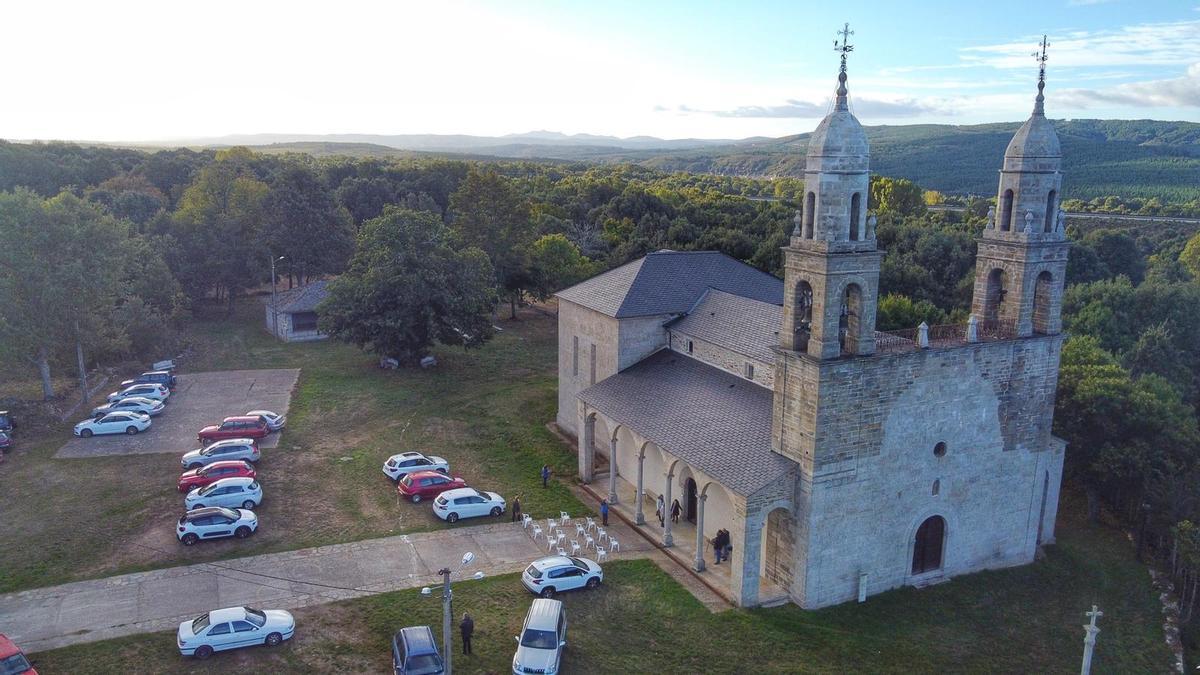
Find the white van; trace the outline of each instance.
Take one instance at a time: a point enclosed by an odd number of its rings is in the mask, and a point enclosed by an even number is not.
[[[515,638],[519,646],[512,661],[512,672],[517,675],[532,673],[551,675],[558,673],[561,666],[562,652],[566,645],[567,622],[562,602],[554,599],[537,598],[533,601],[524,624],[521,634]]]

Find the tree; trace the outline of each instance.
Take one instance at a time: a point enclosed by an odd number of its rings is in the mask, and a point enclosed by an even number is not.
[[[1178,259],[1186,268],[1191,274],[1194,279],[1200,279],[1200,234],[1197,234],[1188,240]]]
[[[1114,230],[1102,229],[1090,232],[1083,238],[1083,242],[1094,251],[1099,260],[1104,264],[1107,275],[1111,277],[1122,275],[1128,277],[1135,286],[1141,283],[1145,273],[1146,261],[1135,240],[1127,234]]]
[[[349,213],[337,204],[332,194],[315,171],[298,162],[290,162],[275,175],[263,205],[262,249],[268,253],[264,257],[284,255],[290,276],[294,272],[302,284],[321,274],[338,272],[343,268],[354,248],[353,229]]]
[[[328,296],[318,309],[321,328],[334,338],[410,365],[418,362],[434,342],[475,347],[490,339],[493,331],[489,313],[495,302],[495,282],[487,255],[475,247],[462,248],[453,233],[433,214],[388,207],[380,217],[363,224],[348,270],[330,283]]]
[[[472,168],[450,199],[451,222],[465,245],[477,247],[488,255],[498,282],[510,302],[512,318],[516,317],[516,306],[524,290],[530,287],[529,254],[533,231],[528,205],[510,181],[493,170]]]
[[[890,293],[880,299],[877,309],[877,324],[878,330],[892,330],[915,329],[923,322],[930,326],[945,323],[947,319],[946,313],[931,303],[925,300],[915,302],[906,296]]]
[[[911,180],[884,177],[875,175],[870,178],[869,197],[869,208],[881,212],[891,212],[903,215],[923,215],[928,211],[922,188]]]
[[[534,242],[531,253],[531,285],[529,291],[538,300],[545,300],[560,290],[583,280],[598,271],[589,259],[583,256],[578,248],[562,234],[548,234]]]

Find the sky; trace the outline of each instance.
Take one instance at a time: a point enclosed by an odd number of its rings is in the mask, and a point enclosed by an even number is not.
[[[1049,36],[1046,113],[1055,118],[1108,118],[1200,121],[1200,0],[886,1],[882,2],[594,0],[577,2],[528,0],[415,2],[215,0],[205,2],[16,0],[0,5],[0,54],[6,96],[0,100],[0,138],[144,141],[217,137],[229,134],[419,133],[497,135],[534,131],[676,138],[775,137],[810,131],[828,109],[839,69],[833,42],[845,22],[850,24],[849,86],[853,110],[864,124],[973,123],[1020,120],[1028,116],[1036,90],[1037,66],[1032,54],[1044,33]]]

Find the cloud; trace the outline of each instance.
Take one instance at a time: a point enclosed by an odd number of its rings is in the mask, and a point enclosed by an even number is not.
[[[1180,65],[1193,63],[1200,52],[1200,20],[1137,24],[1110,30],[1094,31],[1077,30],[1050,36],[1050,63],[1054,66],[1084,67],[1120,66]],[[965,48],[959,52],[964,63],[1004,69],[1033,67],[1032,53],[1035,45],[1040,39],[1040,35],[1005,43]]]
[[[1113,105],[1143,107],[1183,107],[1200,108],[1200,63],[1193,63],[1184,76],[1176,78],[1129,83],[1101,89],[1068,89],[1055,96],[1056,103],[1085,108],[1101,105]]]
[[[796,99],[790,99],[781,104],[767,105],[747,105],[730,109],[706,110],[693,108],[686,105],[679,105],[674,109],[680,113],[708,115],[721,118],[776,119],[808,119],[824,117],[830,110],[830,102],[817,103]],[[914,117],[929,114],[955,114],[938,102],[924,102],[911,99],[886,100],[867,98],[851,98],[851,105],[854,113],[861,116],[891,118]]]

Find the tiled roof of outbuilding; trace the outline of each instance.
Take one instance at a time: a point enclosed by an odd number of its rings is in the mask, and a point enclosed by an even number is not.
[[[292,313],[311,312],[315,311],[318,304],[328,296],[327,280],[318,280],[303,286],[277,293],[278,311],[282,313]],[[270,307],[271,299],[268,295],[264,302]]]
[[[772,392],[751,382],[669,350],[661,351],[579,393],[580,399],[619,423],[627,425],[640,435],[716,480],[733,492],[746,496],[753,494],[798,465],[771,450]]]
[[[735,295],[713,289],[708,291],[688,314],[669,323],[668,327],[680,333],[700,339],[763,362],[771,363],[775,360],[771,347],[779,343],[778,331],[782,320],[782,306]]]
[[[698,251],[682,252],[663,250],[596,276],[558,293],[559,297],[616,318],[665,314],[679,314],[689,311],[707,288],[715,288],[736,295],[778,305],[782,304],[783,287],[781,280],[722,253],[714,251]]]

